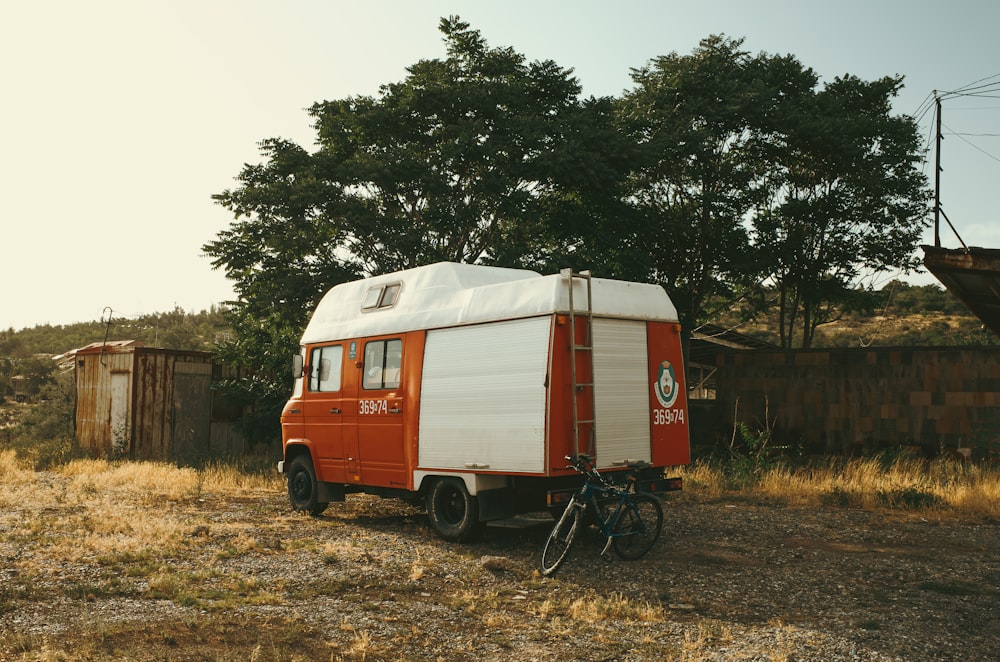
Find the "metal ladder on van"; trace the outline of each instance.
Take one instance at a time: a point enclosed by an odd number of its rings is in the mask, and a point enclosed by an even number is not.
[[[593,309],[591,272],[587,270],[575,273],[572,269],[563,269],[560,273],[567,281],[569,310],[571,386],[573,441],[574,457],[583,452],[593,457],[595,453],[596,435],[596,409],[594,388],[593,333],[592,321]],[[578,280],[583,283],[586,291],[586,310],[577,312],[574,302],[574,283]],[[577,367],[577,353],[584,353],[589,371],[589,382],[581,382]],[[579,394],[586,392],[585,401],[589,404],[590,418],[581,419]],[[585,336],[582,343],[577,342],[576,317],[585,318]]]

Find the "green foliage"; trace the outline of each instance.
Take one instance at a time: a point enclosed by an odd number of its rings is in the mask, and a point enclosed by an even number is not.
[[[189,314],[179,307],[169,312],[155,313],[132,317],[124,317],[112,312],[110,326],[104,321],[83,322],[69,325],[41,325],[16,331],[12,329],[0,332],[0,357],[27,358],[39,354],[55,355],[96,342],[107,340],[141,340],[146,346],[180,350],[211,351],[217,341],[230,332],[225,316],[225,307],[213,307],[209,310]]]
[[[893,269],[912,270],[918,266],[912,252],[925,224],[928,196],[926,180],[918,168],[921,155],[916,123],[911,117],[890,115],[891,100],[902,86],[902,79],[889,77],[869,82],[847,75],[797,99],[776,130],[781,139],[768,173],[775,185],[774,194],[755,215],[753,221],[759,249],[763,249],[773,269],[764,272],[775,282],[779,297],[779,332],[782,346],[810,347],[817,327],[849,310],[872,306],[871,290],[860,285],[863,276]],[[792,338],[798,327],[798,341]]]
[[[280,439],[280,411],[292,389],[291,358],[297,350],[301,329],[292,324],[277,309],[264,317],[255,317],[249,313],[241,312],[244,307],[236,306],[230,316],[231,323],[238,332],[234,338],[217,346],[217,357],[224,364],[237,370],[239,376],[223,381],[220,386],[226,396],[239,405],[245,405],[248,412],[240,420],[242,431],[251,444],[268,444]]]
[[[580,229],[574,226],[587,219],[580,209],[622,178],[626,155],[618,148],[608,101],[578,102],[579,82],[552,61],[530,62],[510,48],[490,48],[479,32],[456,18],[441,21],[448,58],[417,61],[402,82],[383,85],[377,97],[357,97],[317,103],[310,110],[317,132],[317,152],[310,153],[292,142],[273,138],[262,143],[263,164],[246,166],[238,178],[240,186],[214,197],[235,215],[238,221],[204,247],[216,267],[225,269],[245,305],[254,300],[309,308],[330,286],[366,274],[378,274],[441,261],[505,264],[548,263]]]
[[[877,497],[883,506],[890,508],[906,510],[918,510],[930,508],[941,505],[942,501],[938,496],[928,490],[912,486],[887,490],[882,490],[877,493]]]
[[[870,273],[910,268],[927,200],[926,181],[918,168],[919,142],[913,119],[889,114],[903,79],[888,77],[868,82],[849,75],[819,86],[819,76],[790,55],[749,54],[738,40],[711,35],[689,55],[664,55],[633,71],[634,88],[617,99],[580,99],[581,87],[571,71],[550,60],[530,62],[512,49],[490,47],[480,32],[454,16],[440,22],[447,58],[416,61],[402,81],[382,85],[378,94],[319,102],[309,109],[316,131],[315,152],[278,137],[261,142],[262,163],[244,166],[236,187],[213,197],[234,215],[234,222],[203,248],[233,283],[238,297],[229,319],[236,337],[222,349],[227,359],[259,373],[230,383],[233,392],[256,402],[262,420],[273,420],[290,384],[285,359],[322,294],[340,282],[441,261],[482,263],[555,272],[559,267],[589,268],[602,276],[661,283],[671,295],[686,329],[713,318],[715,304],[741,296],[748,316],[776,305],[779,344],[810,346],[821,323],[874,306],[875,292],[859,284]],[[262,435],[274,434],[273,427],[254,426]],[[762,285],[773,282],[774,298]]]
[[[1000,344],[1000,337],[985,329],[982,324],[952,293],[937,285],[917,286],[898,281],[893,281],[872,292],[865,302],[844,310],[835,323],[818,326],[811,345],[816,348],[875,346],[984,346]],[[757,302],[730,304],[720,300],[712,300],[708,305],[720,311],[715,319],[718,324],[739,329],[742,333],[780,346],[780,310],[773,308],[768,310]],[[764,288],[760,292],[763,299],[779,299],[775,288]]]
[[[170,312],[154,313],[128,318],[110,314],[110,320],[79,323],[68,325],[38,325],[18,331],[11,329],[0,332],[0,402],[13,399],[16,384],[17,395],[24,395],[28,401],[34,402],[40,399],[43,388],[52,382],[56,366],[51,357],[94,343],[122,340],[136,340],[148,347],[193,351],[214,351],[217,342],[224,342],[234,335],[225,316],[226,308],[213,306],[210,310],[189,314],[179,307]]]
[[[551,61],[530,62],[510,48],[491,48],[479,32],[455,17],[440,22],[448,57],[416,62],[402,82],[382,85],[379,94],[315,103],[310,110],[318,134],[314,153],[286,140],[272,139],[262,142],[263,164],[246,166],[238,177],[239,187],[215,195],[215,200],[234,214],[236,220],[203,249],[234,284],[238,298],[229,318],[237,338],[220,349],[225,358],[256,372],[254,377],[231,381],[230,391],[256,402],[261,421],[277,421],[276,415],[291,386],[287,361],[309,316],[323,294],[335,284],[358,278],[443,261],[522,266],[551,270],[590,259],[617,270],[623,250],[610,251],[578,237],[611,236],[608,220],[621,205],[616,187],[623,180],[630,153],[614,126],[611,101],[595,99],[579,102],[580,85],[570,72]],[[264,436],[275,432],[274,422],[253,429]]]
[[[629,192],[640,222],[624,228],[635,234],[633,263],[649,267],[645,278],[663,284],[678,306],[683,325],[690,327],[711,319],[712,301],[741,298],[749,316],[770,305],[778,306],[778,343],[785,346],[810,346],[817,326],[848,312],[872,306],[874,293],[860,284],[865,276],[893,269],[914,269],[912,254],[922,228],[928,196],[925,177],[919,172],[919,138],[913,118],[890,115],[891,101],[903,82],[898,77],[866,82],[849,75],[818,87],[818,76],[791,56],[752,55],[742,49],[742,41],[714,35],[702,41],[692,54],[662,56],[632,73],[637,87],[625,94],[618,104],[622,123],[640,149]],[[774,283],[776,297],[769,299],[757,295],[763,282]]]
[[[75,406],[74,375],[71,371],[57,375],[53,380],[42,387],[39,404],[32,406],[10,433],[10,446],[38,471],[63,464],[74,458],[86,455],[74,442],[74,410]]]
[[[757,478],[765,471],[774,467],[778,460],[778,454],[782,449],[770,446],[773,430],[768,427],[760,428],[752,427],[744,422],[737,422],[734,427],[734,434],[729,446],[730,457],[726,466],[727,475],[732,479],[741,482]]]
[[[635,228],[634,260],[649,267],[645,278],[663,284],[677,304],[683,325],[692,326],[704,321],[704,304],[712,296],[730,297],[739,286],[755,279],[745,218],[759,201],[766,157],[767,119],[781,97],[795,96],[812,85],[816,77],[788,58],[753,56],[741,49],[742,41],[713,36],[703,40],[691,55],[664,55],[632,73],[636,86],[619,101],[620,120],[640,150],[629,193],[641,223]]]
[[[936,285],[925,285],[921,286],[913,285],[897,280],[889,283],[880,290],[887,295],[886,309],[899,314],[917,314],[933,312],[954,315],[968,315],[968,310],[964,304],[946,289]]]
[[[763,425],[753,425],[737,420],[734,424],[733,434],[728,446],[729,456],[726,466],[726,472],[730,479],[741,483],[758,479],[762,474],[778,465],[782,460],[782,454],[791,447],[773,445],[774,426],[776,419],[769,418],[767,405],[765,403],[765,419]],[[734,417],[738,412],[738,401]]]

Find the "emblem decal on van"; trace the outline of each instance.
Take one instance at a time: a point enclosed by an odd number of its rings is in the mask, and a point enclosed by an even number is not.
[[[666,408],[672,407],[676,401],[678,395],[679,387],[672,364],[668,361],[663,361],[659,366],[657,380],[653,383],[653,388],[657,399],[662,406]]]

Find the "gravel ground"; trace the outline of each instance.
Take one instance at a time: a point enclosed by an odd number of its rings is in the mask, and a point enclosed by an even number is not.
[[[877,513],[835,508],[793,508],[730,500],[702,504],[682,494],[665,500],[665,533],[651,553],[639,561],[603,563],[596,534],[588,534],[553,578],[542,578],[535,569],[547,529],[544,523],[514,528],[489,527],[480,542],[457,546],[435,538],[420,511],[395,501],[355,495],[317,519],[289,512],[284,494],[264,492],[237,497],[212,495],[150,507],[145,517],[170,517],[182,522],[182,541],[112,560],[107,557],[58,562],[45,555],[52,538],[23,535],[26,520],[59,517],[63,507],[85,522],[85,505],[24,506],[0,515],[0,659],[285,660],[338,659],[395,660],[995,660],[1000,649],[1000,531],[996,523],[958,522],[941,515]]]

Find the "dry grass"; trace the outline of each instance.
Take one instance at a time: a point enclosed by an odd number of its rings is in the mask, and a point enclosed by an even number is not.
[[[569,605],[567,612],[569,617],[575,620],[593,623],[609,620],[636,621],[645,622],[661,622],[665,620],[665,614],[662,606],[633,600],[628,598],[620,593],[614,593],[607,596],[595,594],[574,600]]]
[[[248,493],[280,490],[280,479],[246,475],[233,468],[214,466],[202,471],[154,462],[114,462],[94,459],[72,460],[50,474],[37,472],[20,460],[12,450],[0,451],[0,510],[0,524],[5,526],[9,537],[23,545],[36,545],[37,553],[21,568],[24,575],[41,581],[65,571],[67,564],[84,564],[95,559],[105,568],[127,563],[132,576],[149,575],[151,587],[187,582],[192,578],[177,577],[168,560],[191,545],[193,525],[183,510],[164,508],[164,503],[195,504],[207,498],[222,496],[245,498]],[[245,525],[233,525],[229,550],[236,555],[259,545],[250,532],[242,531]],[[91,586],[84,591],[113,592],[113,578],[105,578],[101,589]]]
[[[1000,470],[994,466],[980,463],[966,463],[942,459],[930,461],[911,458],[899,458],[890,462],[876,457],[845,460],[831,459],[820,465],[804,467],[775,466],[765,471],[754,481],[740,481],[737,489],[728,478],[723,467],[704,463],[696,463],[682,470],[688,497],[712,499],[739,494],[751,497],[757,496],[791,505],[859,507],[870,510],[917,510],[991,519],[1000,519]]]
[[[699,601],[614,584],[595,591],[588,575],[581,584],[542,578],[520,561],[494,571],[481,568],[479,551],[458,546],[435,546],[420,514],[401,502],[362,497],[350,500],[316,521],[287,511],[282,476],[218,464],[195,469],[154,462],[71,461],[48,472],[36,471],[10,450],[0,450],[0,549],[14,561],[0,592],[0,616],[34,604],[131,602],[152,605],[165,602],[190,611],[145,625],[135,621],[88,622],[69,640],[17,632],[0,649],[18,653],[17,659],[111,659],[106,650],[114,650],[119,659],[151,658],[147,646],[164,652],[158,660],[191,646],[218,652],[203,659],[395,659],[398,646],[433,646],[436,635],[422,619],[429,609],[467,627],[469,651],[480,641],[535,657],[514,632],[528,624],[545,643],[583,641],[606,657],[625,656],[619,632],[631,632],[628,646],[634,659],[709,660],[741,638],[745,627],[716,614],[700,617],[707,604],[677,610],[670,603]],[[948,516],[1000,519],[1000,472],[984,465],[873,458],[831,462],[807,468],[774,467],[751,481],[734,482],[723,467],[697,463],[684,469],[685,491],[675,497],[696,503],[735,498],[834,509],[911,510]],[[320,599],[344,612],[338,633],[278,610],[292,603],[311,604]],[[759,651],[759,659],[792,660],[802,638],[794,627],[776,623],[766,628],[778,636]],[[971,588],[943,576],[924,592],[981,595],[990,588]],[[523,539],[513,538],[501,552],[521,559]],[[269,615],[266,624],[244,622],[253,607]],[[422,616],[410,622],[397,606],[412,603]],[[387,545],[390,536],[405,535],[409,547]],[[273,572],[285,562],[304,571]],[[701,571],[719,571],[720,565],[705,565]]]

